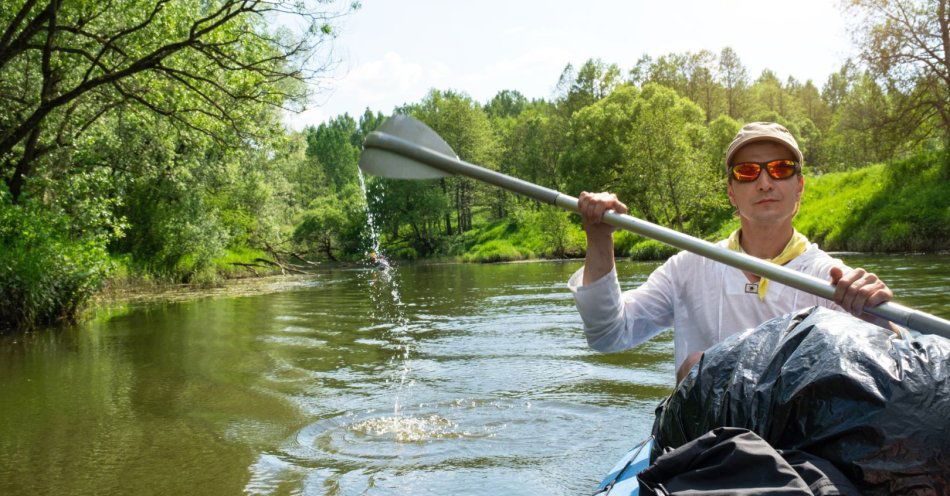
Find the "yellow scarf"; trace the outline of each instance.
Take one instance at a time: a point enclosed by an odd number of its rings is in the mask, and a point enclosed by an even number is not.
[[[778,265],[784,265],[806,251],[808,242],[807,238],[796,230],[793,229],[793,235],[783,250],[778,256],[766,260]],[[728,248],[739,253],[745,253],[740,244],[740,230],[736,230],[729,235],[728,242]],[[764,302],[768,286],[769,281],[766,277],[761,277],[758,286],[758,296],[760,300]]]

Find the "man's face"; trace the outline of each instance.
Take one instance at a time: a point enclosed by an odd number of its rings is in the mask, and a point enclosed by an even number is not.
[[[790,223],[797,211],[804,184],[803,176],[799,174],[786,179],[778,180],[772,178],[766,170],[762,170],[757,179],[750,182],[738,182],[732,177],[728,183],[728,194],[731,204],[737,208],[740,217],[746,222],[765,225],[781,224],[786,222]],[[761,141],[751,143],[740,148],[733,156],[730,166],[742,162],[765,162],[785,159],[796,160],[795,154],[788,148],[775,142]]]

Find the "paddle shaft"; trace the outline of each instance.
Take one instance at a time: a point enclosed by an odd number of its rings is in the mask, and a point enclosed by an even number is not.
[[[824,280],[718,246],[712,243],[627,215],[609,211],[604,214],[603,222],[720,262],[832,301],[835,290],[830,281]],[[382,149],[417,161],[448,173],[462,175],[553,205],[578,213],[578,201],[575,197],[457,159],[386,133],[372,132],[366,138],[364,146]],[[920,332],[931,333],[950,339],[950,321],[890,301],[873,307],[865,308],[866,312]]]

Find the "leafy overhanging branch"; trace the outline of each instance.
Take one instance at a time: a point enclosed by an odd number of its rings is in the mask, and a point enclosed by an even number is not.
[[[27,0],[21,5],[0,34],[0,76],[13,83],[0,88],[0,106],[8,117],[0,121],[0,170],[16,203],[39,157],[81,135],[88,127],[88,121],[74,122],[77,107],[97,107],[85,113],[98,116],[124,105],[137,105],[222,141],[222,133],[244,136],[253,135],[236,114],[243,109],[261,105],[286,110],[287,102],[304,99],[308,83],[329,66],[311,67],[312,58],[333,33],[323,27],[352,9],[353,5],[333,10],[329,3],[282,0],[219,0],[198,13],[183,2],[172,0],[144,0],[118,4],[109,1],[87,10],[55,0],[40,5],[37,0]],[[277,15],[292,15],[310,26],[301,36],[270,35],[265,21]],[[54,130],[46,123],[55,112],[61,114]],[[39,57],[39,70],[30,62]]]

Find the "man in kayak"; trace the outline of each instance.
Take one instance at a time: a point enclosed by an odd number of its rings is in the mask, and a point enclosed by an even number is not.
[[[568,284],[582,318],[589,346],[601,352],[619,351],[638,345],[670,327],[674,327],[674,359],[678,381],[684,376],[705,350],[730,335],[758,325],[766,320],[803,308],[818,305],[849,312],[875,324],[891,328],[890,323],[862,311],[893,298],[889,288],[875,275],[860,268],[852,270],[811,243],[791,226],[805,185],[801,170],[803,156],[793,136],[780,124],[757,122],[744,126],[727,149],[725,163],[728,176],[728,196],[740,219],[741,227],[718,244],[828,281],[836,287],[834,302],[829,301],[683,250],[658,267],[639,288],[621,293],[615,268],[613,240],[614,227],[600,221],[606,210],[627,213],[627,207],[612,193],[580,193],[579,205],[588,242],[585,265],[571,277]]]

